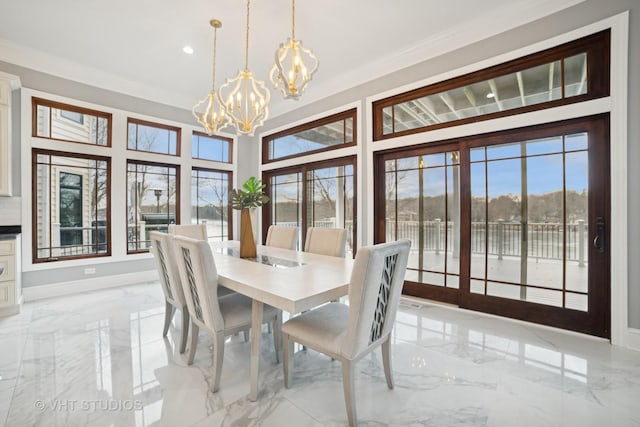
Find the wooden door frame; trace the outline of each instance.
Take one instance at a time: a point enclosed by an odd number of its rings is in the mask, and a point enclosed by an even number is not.
[[[589,236],[592,236],[596,217],[602,217],[606,224],[605,241],[610,242],[611,217],[610,196],[610,124],[609,113],[527,127],[430,143],[408,148],[397,148],[376,152],[374,156],[374,177],[384,177],[386,160],[436,152],[452,151],[454,146],[459,148],[460,156],[460,290],[405,282],[403,293],[455,304],[464,308],[608,338],[611,334],[611,302],[610,248],[606,247],[605,254],[598,253],[593,245],[589,245],[589,263],[598,263],[602,268],[589,267],[588,278],[588,312],[523,301],[470,293],[470,239],[462,236],[470,236],[471,218],[471,200],[469,150],[472,148],[540,138],[550,136],[581,132],[589,132],[589,199]],[[385,186],[377,182],[374,186],[374,243],[385,241],[385,216],[386,205]]]

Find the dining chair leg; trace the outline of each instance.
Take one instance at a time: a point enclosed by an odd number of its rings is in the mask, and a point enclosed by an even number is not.
[[[163,333],[163,337],[166,337],[175,311],[175,307],[167,301],[165,301],[165,315]]]
[[[224,334],[225,333],[221,332],[216,333],[214,338],[213,359],[212,374],[210,390],[213,393],[217,392],[219,388],[221,374],[224,355]]]
[[[279,355],[280,351],[281,336],[282,334],[281,330],[282,326],[282,313],[280,310],[273,321],[273,335],[275,355],[276,360],[276,364],[280,363],[280,359]],[[267,324],[271,327],[271,322]]]
[[[282,333],[283,353],[283,362],[284,382],[285,388],[290,388],[291,382],[291,378],[293,371],[293,359],[294,341],[290,339],[289,335]]]
[[[382,345],[382,352],[383,364],[385,376],[387,383],[389,389],[393,389],[394,385],[392,368],[391,359],[391,350],[390,352],[391,343],[390,334]]]
[[[182,324],[180,342],[180,346],[179,350],[180,354],[184,353],[186,349],[188,333],[190,320],[188,311],[186,307],[182,307]]]
[[[355,364],[349,360],[343,360],[342,365],[343,387],[345,400],[345,404],[348,420],[349,427],[353,427],[357,425],[356,406],[355,408],[354,381],[353,368]]]
[[[247,329],[243,331],[243,335],[244,339],[245,342],[249,342],[250,338],[249,337],[249,329],[248,331]]]
[[[187,360],[187,364],[190,365],[192,364],[195,356],[198,341],[199,327],[193,322],[191,322],[190,331],[191,329],[191,340],[190,340],[188,356]]]

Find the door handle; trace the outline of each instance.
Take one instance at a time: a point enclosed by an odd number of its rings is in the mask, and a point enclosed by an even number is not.
[[[605,253],[605,246],[606,242],[605,239],[605,231],[606,231],[604,218],[598,217],[596,220],[596,236],[594,237],[593,244],[598,253]]]

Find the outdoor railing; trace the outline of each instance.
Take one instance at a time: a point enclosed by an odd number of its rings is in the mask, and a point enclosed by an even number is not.
[[[564,242],[563,227],[561,223],[529,223],[524,227],[526,234],[527,254],[529,258],[550,259],[563,259],[563,246],[566,250],[566,260],[577,261],[582,265],[585,261],[587,256],[587,238],[588,224],[583,220],[579,220],[566,226],[566,243]],[[503,221],[499,220],[494,222],[471,222],[471,253],[495,255],[500,259],[504,256],[520,256],[522,249],[522,238],[523,224]],[[438,253],[445,250],[445,235],[447,244],[446,250],[450,252],[455,250],[453,222],[443,222],[439,220],[422,222],[423,249]],[[386,220],[387,240],[402,239],[409,239],[412,243],[412,250],[419,250],[420,226],[418,221],[400,221]]]
[[[562,259],[564,246],[567,261],[577,261],[582,265],[587,260],[587,247],[588,225],[584,220],[580,220],[566,225],[565,231],[561,223],[530,223],[525,226],[528,257],[542,259]],[[495,256],[500,259],[505,256],[520,256],[522,249],[522,237],[523,223],[500,221],[492,222],[472,222],[471,227],[471,254],[486,254]],[[67,256],[89,254],[106,251],[106,225],[86,227],[59,227],[59,231],[65,242],[54,241],[52,251],[59,256]],[[454,232],[454,223],[436,220],[422,222],[423,249],[437,253],[455,251]],[[419,250],[420,226],[418,221],[398,221],[386,220],[387,240],[408,239],[412,241],[412,250]],[[145,248],[150,231],[167,231],[167,224],[149,224],[139,223],[138,227],[132,224],[128,226],[129,245]],[[330,228],[337,227],[334,220],[314,221],[314,227]],[[345,226],[348,238],[348,247],[352,248],[353,225],[352,221],[346,221]],[[296,226],[297,223],[278,223],[284,226]],[[562,240],[566,231],[566,243]]]

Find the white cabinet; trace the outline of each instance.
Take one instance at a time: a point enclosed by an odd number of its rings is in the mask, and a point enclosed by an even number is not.
[[[19,77],[0,72],[0,196],[12,196],[11,168],[11,91],[20,87],[20,82]]]
[[[22,301],[21,274],[20,256],[21,246],[21,240],[20,235],[16,235],[9,238],[0,238],[0,316],[14,314],[19,312]]]

